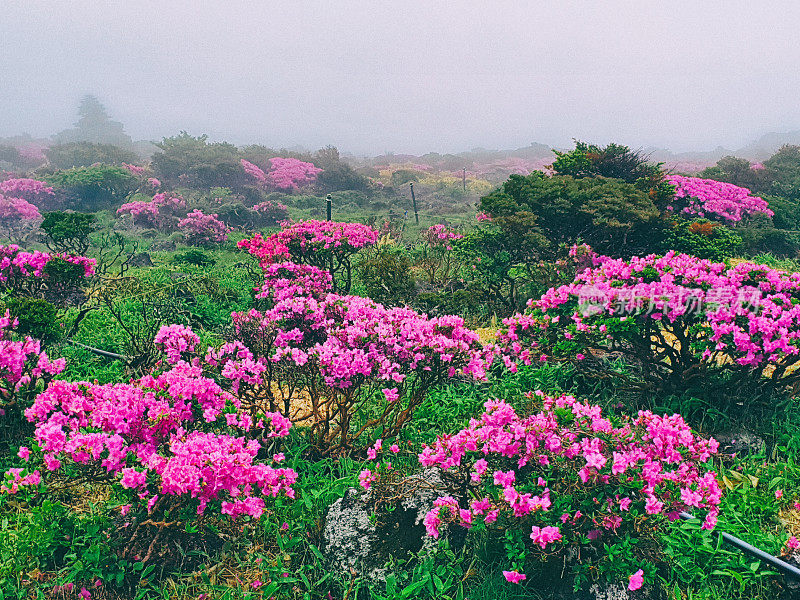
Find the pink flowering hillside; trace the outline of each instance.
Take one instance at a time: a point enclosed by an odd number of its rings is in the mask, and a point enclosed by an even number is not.
[[[311,220],[294,223],[284,221],[281,231],[265,238],[257,233],[253,238],[239,242],[239,247],[245,249],[252,255],[258,258],[263,269],[275,262],[281,262],[288,259],[295,263],[312,265],[329,271],[333,278],[334,290],[348,292],[352,283],[352,270],[351,257],[360,250],[376,243],[379,233],[369,226],[359,223],[347,223]]]
[[[758,214],[769,216],[775,214],[768,207],[767,202],[760,197],[752,196],[749,189],[741,187],[728,183],[707,179],[674,175],[670,175],[665,179],[675,187],[675,210],[687,215],[693,215],[716,220],[729,224],[734,224],[748,217]]]
[[[714,372],[727,372],[740,386],[748,382],[776,388],[792,388],[800,382],[800,372],[795,367],[800,361],[800,309],[795,299],[800,293],[800,275],[744,261],[732,267],[672,252],[662,256],[633,257],[630,261],[600,257],[569,284],[550,289],[537,301],[530,301],[530,312],[506,319],[499,339],[506,352],[505,362],[514,369],[518,363],[531,364],[556,358],[573,362],[581,369],[599,368],[611,352],[642,365],[641,376],[658,386],[679,389]]]
[[[703,529],[715,528],[722,492],[708,461],[719,446],[715,440],[697,437],[679,415],[659,416],[644,410],[634,418],[613,418],[604,416],[600,407],[568,396],[550,397],[538,392],[530,395],[542,409],[526,417],[502,401],[486,401],[484,413],[455,435],[442,436],[418,456],[422,466],[436,466],[469,483],[469,493],[461,497],[440,497],[424,520],[428,534],[437,538],[446,526],[505,532],[506,547],[512,562],[507,573],[525,574],[526,567],[552,560],[572,567],[579,579],[590,563],[604,572],[634,572],[646,558],[649,545],[655,541],[655,526],[666,515],[677,519],[677,512],[687,510],[704,517]],[[641,551],[634,545],[625,555],[609,556],[603,548],[629,535],[639,539]],[[507,580],[517,582],[525,578],[506,575]]]

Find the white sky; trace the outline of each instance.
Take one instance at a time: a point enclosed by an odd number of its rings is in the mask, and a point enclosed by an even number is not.
[[[574,137],[595,142],[619,141],[633,146],[662,145],[677,151],[741,146],[766,131],[800,130],[800,2],[562,0],[366,1],[178,0],[0,0],[0,136],[24,132],[45,137],[75,123],[78,100],[86,93],[94,93],[134,139],[155,139],[184,130],[238,143],[257,142],[277,147],[301,144],[313,149],[330,143],[355,153],[458,151],[474,147],[513,148],[535,141],[564,146]]]

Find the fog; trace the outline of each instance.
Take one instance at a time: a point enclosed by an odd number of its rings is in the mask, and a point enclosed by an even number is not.
[[[511,148],[538,142],[565,147],[573,137],[600,143],[619,141],[635,147],[655,145],[678,151],[741,146],[764,132],[800,129],[800,44],[796,43],[800,11],[798,2],[711,2],[461,1],[216,1],[0,0],[0,137],[25,132],[44,138],[73,125],[81,96],[95,94],[134,139],[158,139],[182,130],[240,144],[256,142],[276,147],[335,145],[351,153],[458,151],[474,147]]]

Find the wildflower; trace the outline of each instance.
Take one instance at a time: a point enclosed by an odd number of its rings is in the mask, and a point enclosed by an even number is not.
[[[519,583],[526,579],[526,575],[520,573],[516,571],[503,571],[503,575],[508,582],[515,583]]]
[[[644,570],[640,569],[633,574],[629,576],[629,580],[628,589],[632,591],[637,590],[641,588],[643,584],[643,571]]]

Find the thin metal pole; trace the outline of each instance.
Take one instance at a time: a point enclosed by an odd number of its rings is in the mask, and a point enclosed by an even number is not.
[[[761,550],[744,541],[739,538],[724,532],[719,532],[724,541],[742,551],[758,558],[769,564],[785,574],[794,578],[800,581],[800,569],[791,564]],[[695,518],[692,514],[685,512],[681,512],[680,517],[685,520],[690,520]]]
[[[330,194],[328,194],[327,197],[327,221],[331,222],[332,218],[332,198]]]
[[[419,225],[419,218],[417,208],[416,200],[414,190],[413,182],[410,182],[410,186],[412,198],[413,207],[414,211],[416,224]]]
[[[463,190],[466,191],[466,167],[464,167],[463,170],[462,178],[463,186]]]

